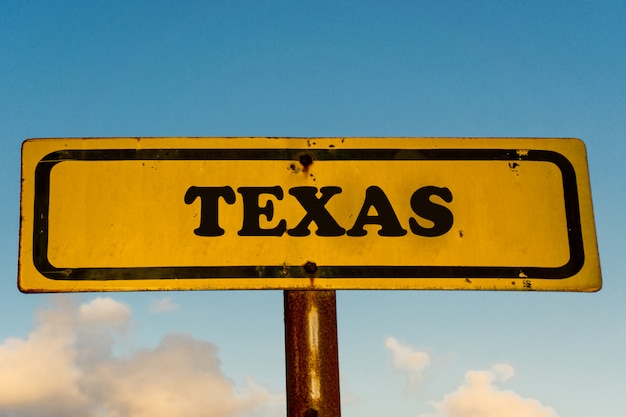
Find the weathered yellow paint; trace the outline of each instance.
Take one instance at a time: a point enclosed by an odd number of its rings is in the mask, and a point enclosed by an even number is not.
[[[594,291],[602,287],[585,147],[578,139],[385,138],[99,138],[95,139],[32,139],[23,143],[19,284],[23,292],[44,292],[215,289],[445,289]],[[258,205],[273,204],[273,217],[259,216],[260,227],[271,229],[284,219],[288,229],[295,227],[307,212],[288,191],[294,187],[342,187],[324,206],[341,227],[350,229],[359,215],[367,187],[376,186],[385,192],[402,227],[409,232],[403,236],[378,236],[379,225],[366,225],[367,236],[316,236],[316,223],[309,224],[310,236],[238,236],[244,218],[240,187],[281,186],[284,198],[263,194]],[[411,233],[409,219],[414,218],[426,228],[432,224],[413,213],[409,198],[418,189],[426,186],[447,187],[454,197],[448,204],[435,195],[430,201],[448,208],[455,218],[451,229],[439,237],[425,237]],[[193,234],[201,219],[201,199],[187,205],[183,197],[190,186],[207,187],[231,186],[237,198],[233,204],[218,201],[219,223],[225,235],[210,237]],[[304,167],[298,158],[304,154],[312,156],[313,164]]]

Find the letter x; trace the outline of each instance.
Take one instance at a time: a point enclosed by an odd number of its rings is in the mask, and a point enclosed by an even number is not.
[[[307,236],[311,233],[308,227],[311,222],[315,222],[317,226],[316,236],[342,236],[346,230],[339,225],[325,207],[325,205],[331,197],[342,192],[342,188],[334,186],[322,187],[320,191],[322,195],[318,200],[317,195],[317,187],[302,187],[294,187],[289,190],[289,194],[294,196],[306,211],[306,214],[295,228],[290,229],[286,232],[291,236]]]

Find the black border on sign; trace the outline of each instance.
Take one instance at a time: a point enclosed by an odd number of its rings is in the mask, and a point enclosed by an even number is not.
[[[56,164],[66,161],[189,160],[277,160],[298,162],[301,155],[308,154],[315,160],[400,161],[404,160],[453,161],[540,161],[554,163],[562,173],[564,198],[570,255],[569,262],[559,267],[534,267],[529,265],[509,266],[430,266],[419,265],[399,266],[361,266],[357,265],[335,266],[317,265],[316,278],[454,278],[565,279],[573,276],[581,270],[585,260],[576,175],[574,168],[567,158],[557,152],[544,150],[530,150],[522,152],[512,149],[332,149],[99,149],[55,151],[42,158],[35,168],[35,185],[33,247],[33,259],[35,267],[45,277],[56,280],[108,280],[179,279],[249,278],[308,277],[301,266],[290,266],[287,271],[284,265],[246,266],[204,266],[93,268],[66,268],[53,266],[48,259],[48,224],[51,170]]]

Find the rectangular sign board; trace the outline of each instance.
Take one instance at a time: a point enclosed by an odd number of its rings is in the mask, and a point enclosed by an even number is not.
[[[23,142],[20,239],[18,286],[24,292],[244,289],[403,289],[596,291],[602,286],[585,147],[579,139],[371,138],[74,138],[70,139],[31,139]]]

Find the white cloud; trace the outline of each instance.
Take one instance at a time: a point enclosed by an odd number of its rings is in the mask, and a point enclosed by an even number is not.
[[[132,311],[129,307],[110,298],[98,298],[77,307],[66,298],[55,298],[55,306],[39,313],[36,327],[26,339],[12,338],[0,343],[0,415],[15,417],[55,416],[74,417],[169,417],[175,415],[194,417],[205,416],[209,417],[272,416],[284,415],[284,396],[271,393],[251,380],[236,385],[222,373],[215,346],[186,335],[168,334],[155,349],[140,350],[122,358],[110,355],[122,329],[126,329]]]
[[[385,342],[385,347],[391,352],[392,358],[392,367],[396,370],[401,371],[406,373],[410,383],[421,382],[423,379],[424,372],[430,365],[430,358],[429,353],[418,351],[411,347],[400,343],[393,337],[388,337]]]
[[[494,375],[494,379],[500,382],[505,382],[509,380],[515,376],[515,371],[512,365],[505,363],[498,363],[492,366],[492,370]]]
[[[514,368],[508,364],[501,363],[494,366],[491,370],[475,371],[466,372],[464,382],[457,390],[444,396],[443,401],[431,403],[436,411],[432,414],[423,414],[419,417],[555,417],[559,417],[553,408],[544,405],[534,399],[524,398],[511,390],[503,390],[494,383],[503,382],[514,376]]]
[[[128,306],[109,297],[98,297],[88,303],[84,304],[79,307],[79,316],[82,322],[91,324],[98,323],[108,324],[124,323],[128,320],[131,314],[131,310]]]
[[[156,349],[140,351],[131,357],[119,361],[101,364],[89,375],[89,385],[93,396],[102,398],[101,402],[110,416],[123,416],[144,417],[180,415],[193,417],[198,416],[216,417],[227,416],[250,415],[254,413],[256,408],[266,402],[272,401],[272,395],[256,386],[246,386],[238,389],[221,372],[215,346],[205,342],[198,341],[187,335],[167,335]]]
[[[73,411],[79,410],[89,401],[82,392],[79,385],[82,373],[77,364],[77,353],[75,349],[76,337],[74,316],[68,311],[71,307],[61,298],[56,298],[56,309],[38,312],[38,327],[25,339],[16,338],[5,340],[0,347],[0,414],[7,413],[16,416],[34,416],[41,412],[47,404],[60,415],[66,413],[70,416]]]
[[[179,306],[173,302],[171,300],[168,296],[160,299],[153,299],[150,304],[150,311],[153,313],[162,313],[171,312],[177,310]]]

